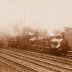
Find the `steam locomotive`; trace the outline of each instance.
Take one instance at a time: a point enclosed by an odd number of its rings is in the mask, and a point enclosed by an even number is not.
[[[53,43],[51,43],[52,53],[55,54],[62,55],[66,55],[68,51],[70,48],[66,39],[64,38],[60,38],[62,37],[58,36],[50,41]]]
[[[15,48],[20,48],[20,49],[29,50],[29,51],[35,51],[35,52],[39,52],[39,53],[46,53],[46,54],[55,54],[55,55],[66,55],[69,49],[71,49],[69,48],[68,43],[66,40],[59,36],[56,36],[51,38],[51,37],[47,37],[47,38],[36,38],[34,37],[33,38],[31,37],[31,38],[27,37],[22,39],[21,38],[17,38],[15,41],[13,40],[13,42],[12,41],[9,41],[9,43],[8,44],[9,46],[14,48],[15,47]],[[10,39],[9,39],[10,40]]]
[[[68,51],[69,49],[70,51],[70,48],[66,39],[65,39],[60,36],[56,36],[50,39],[48,37],[47,39],[39,40],[37,41],[38,45],[35,44],[36,41],[34,41],[32,42],[36,45],[31,45],[34,47],[33,50],[38,52],[45,53],[53,54],[58,55],[66,55]],[[42,42],[42,43],[41,44],[41,42]]]

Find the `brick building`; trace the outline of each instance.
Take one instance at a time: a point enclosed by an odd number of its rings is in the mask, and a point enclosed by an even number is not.
[[[72,28],[66,27],[65,30],[64,35],[65,33],[65,38],[67,39],[68,43],[72,50]]]

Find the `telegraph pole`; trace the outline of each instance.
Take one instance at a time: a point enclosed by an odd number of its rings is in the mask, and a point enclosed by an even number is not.
[[[24,26],[25,24],[25,7],[24,9]]]

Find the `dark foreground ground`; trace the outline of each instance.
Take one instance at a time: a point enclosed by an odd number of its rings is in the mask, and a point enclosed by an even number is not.
[[[9,66],[4,63],[0,62],[0,72],[19,72],[19,71]]]
[[[0,72],[37,72],[24,66],[22,66],[9,60],[5,59],[2,57],[0,57]],[[17,68],[17,69],[16,70],[16,68]]]

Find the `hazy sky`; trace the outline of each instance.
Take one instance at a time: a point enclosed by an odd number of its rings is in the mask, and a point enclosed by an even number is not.
[[[67,26],[72,27],[72,0],[0,0],[0,31],[9,32],[9,33],[13,33],[14,29],[13,31],[14,28],[12,27],[17,26],[20,28],[22,28],[24,26],[29,26],[35,28],[45,29],[49,31],[54,31],[52,30],[57,29],[61,30],[64,26]],[[25,25],[24,22],[24,15],[25,17]]]

